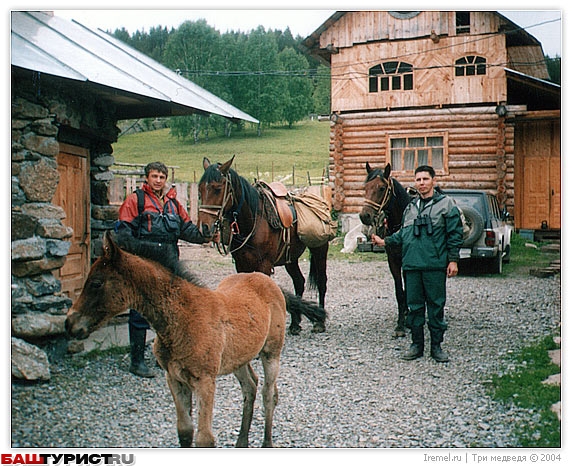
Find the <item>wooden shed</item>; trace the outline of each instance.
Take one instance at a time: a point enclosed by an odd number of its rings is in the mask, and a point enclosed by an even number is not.
[[[48,12],[20,12],[11,13],[11,140],[12,196],[11,200],[12,370],[15,377],[33,380],[49,378],[46,351],[58,351],[57,343],[64,334],[64,320],[68,308],[81,291],[93,258],[99,254],[103,231],[112,229],[118,216],[118,206],[110,204],[109,185],[114,176],[110,170],[114,162],[112,143],[116,142],[119,133],[117,122],[123,119],[193,114],[218,114],[230,120],[258,121],[252,117],[107,34],[54,16]]]
[[[415,166],[429,164],[435,167],[441,187],[481,189],[495,194],[514,216],[516,228],[559,232],[560,226],[560,86],[550,83],[541,45],[534,37],[499,13],[486,11],[350,11],[335,13],[304,41],[304,47],[331,67],[330,181],[332,185],[334,208],[339,212],[345,231],[349,228],[349,219],[355,219],[363,204],[363,186],[366,174],[365,163],[380,167],[391,162],[394,177],[407,186],[413,184]]]

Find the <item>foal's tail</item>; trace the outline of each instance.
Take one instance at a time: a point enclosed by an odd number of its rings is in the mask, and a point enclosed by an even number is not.
[[[319,323],[324,324],[326,320],[327,316],[325,309],[315,303],[303,299],[303,298],[282,289],[282,291],[286,300],[287,311],[291,314],[295,314],[299,315],[302,314],[308,318],[313,323]]]

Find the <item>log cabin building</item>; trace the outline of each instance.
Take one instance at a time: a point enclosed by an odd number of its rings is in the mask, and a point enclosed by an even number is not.
[[[335,13],[302,43],[306,48],[331,68],[330,180],[333,190],[333,208],[339,212],[345,232],[362,208],[366,161],[375,167],[391,163],[393,176],[406,186],[414,184],[414,168],[422,163],[435,167],[442,188],[484,189],[494,194],[513,216],[515,228],[560,233],[560,127],[560,86],[550,82],[541,44],[534,37],[502,15],[488,11],[349,11]]]

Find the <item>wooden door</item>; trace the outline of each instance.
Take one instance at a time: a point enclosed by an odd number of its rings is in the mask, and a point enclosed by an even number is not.
[[[545,223],[548,229],[561,229],[561,184],[560,129],[559,122],[546,121],[520,123],[517,127],[515,133],[515,198],[520,206],[515,206],[516,228],[540,230]]]
[[[560,125],[555,124],[553,128],[554,138],[554,145],[550,161],[550,174],[551,184],[549,196],[550,196],[550,205],[551,207],[549,219],[549,227],[555,229],[561,229],[561,166],[560,143]]]
[[[62,291],[68,295],[70,299],[75,300],[80,294],[89,270],[90,258],[90,190],[88,154],[87,149],[60,143],[60,151],[57,157],[58,170],[60,175],[60,180],[52,203],[61,206],[64,210],[67,216],[62,222],[73,229],[73,235],[70,240],[71,246],[64,265],[56,274],[62,285]]]

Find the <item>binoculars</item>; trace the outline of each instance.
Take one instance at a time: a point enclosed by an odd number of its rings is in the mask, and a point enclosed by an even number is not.
[[[427,230],[427,235],[431,236],[433,232],[433,230],[431,220],[429,216],[425,215],[417,217],[414,221],[414,236],[418,237],[419,235],[420,237],[420,227],[422,226],[426,226]]]

